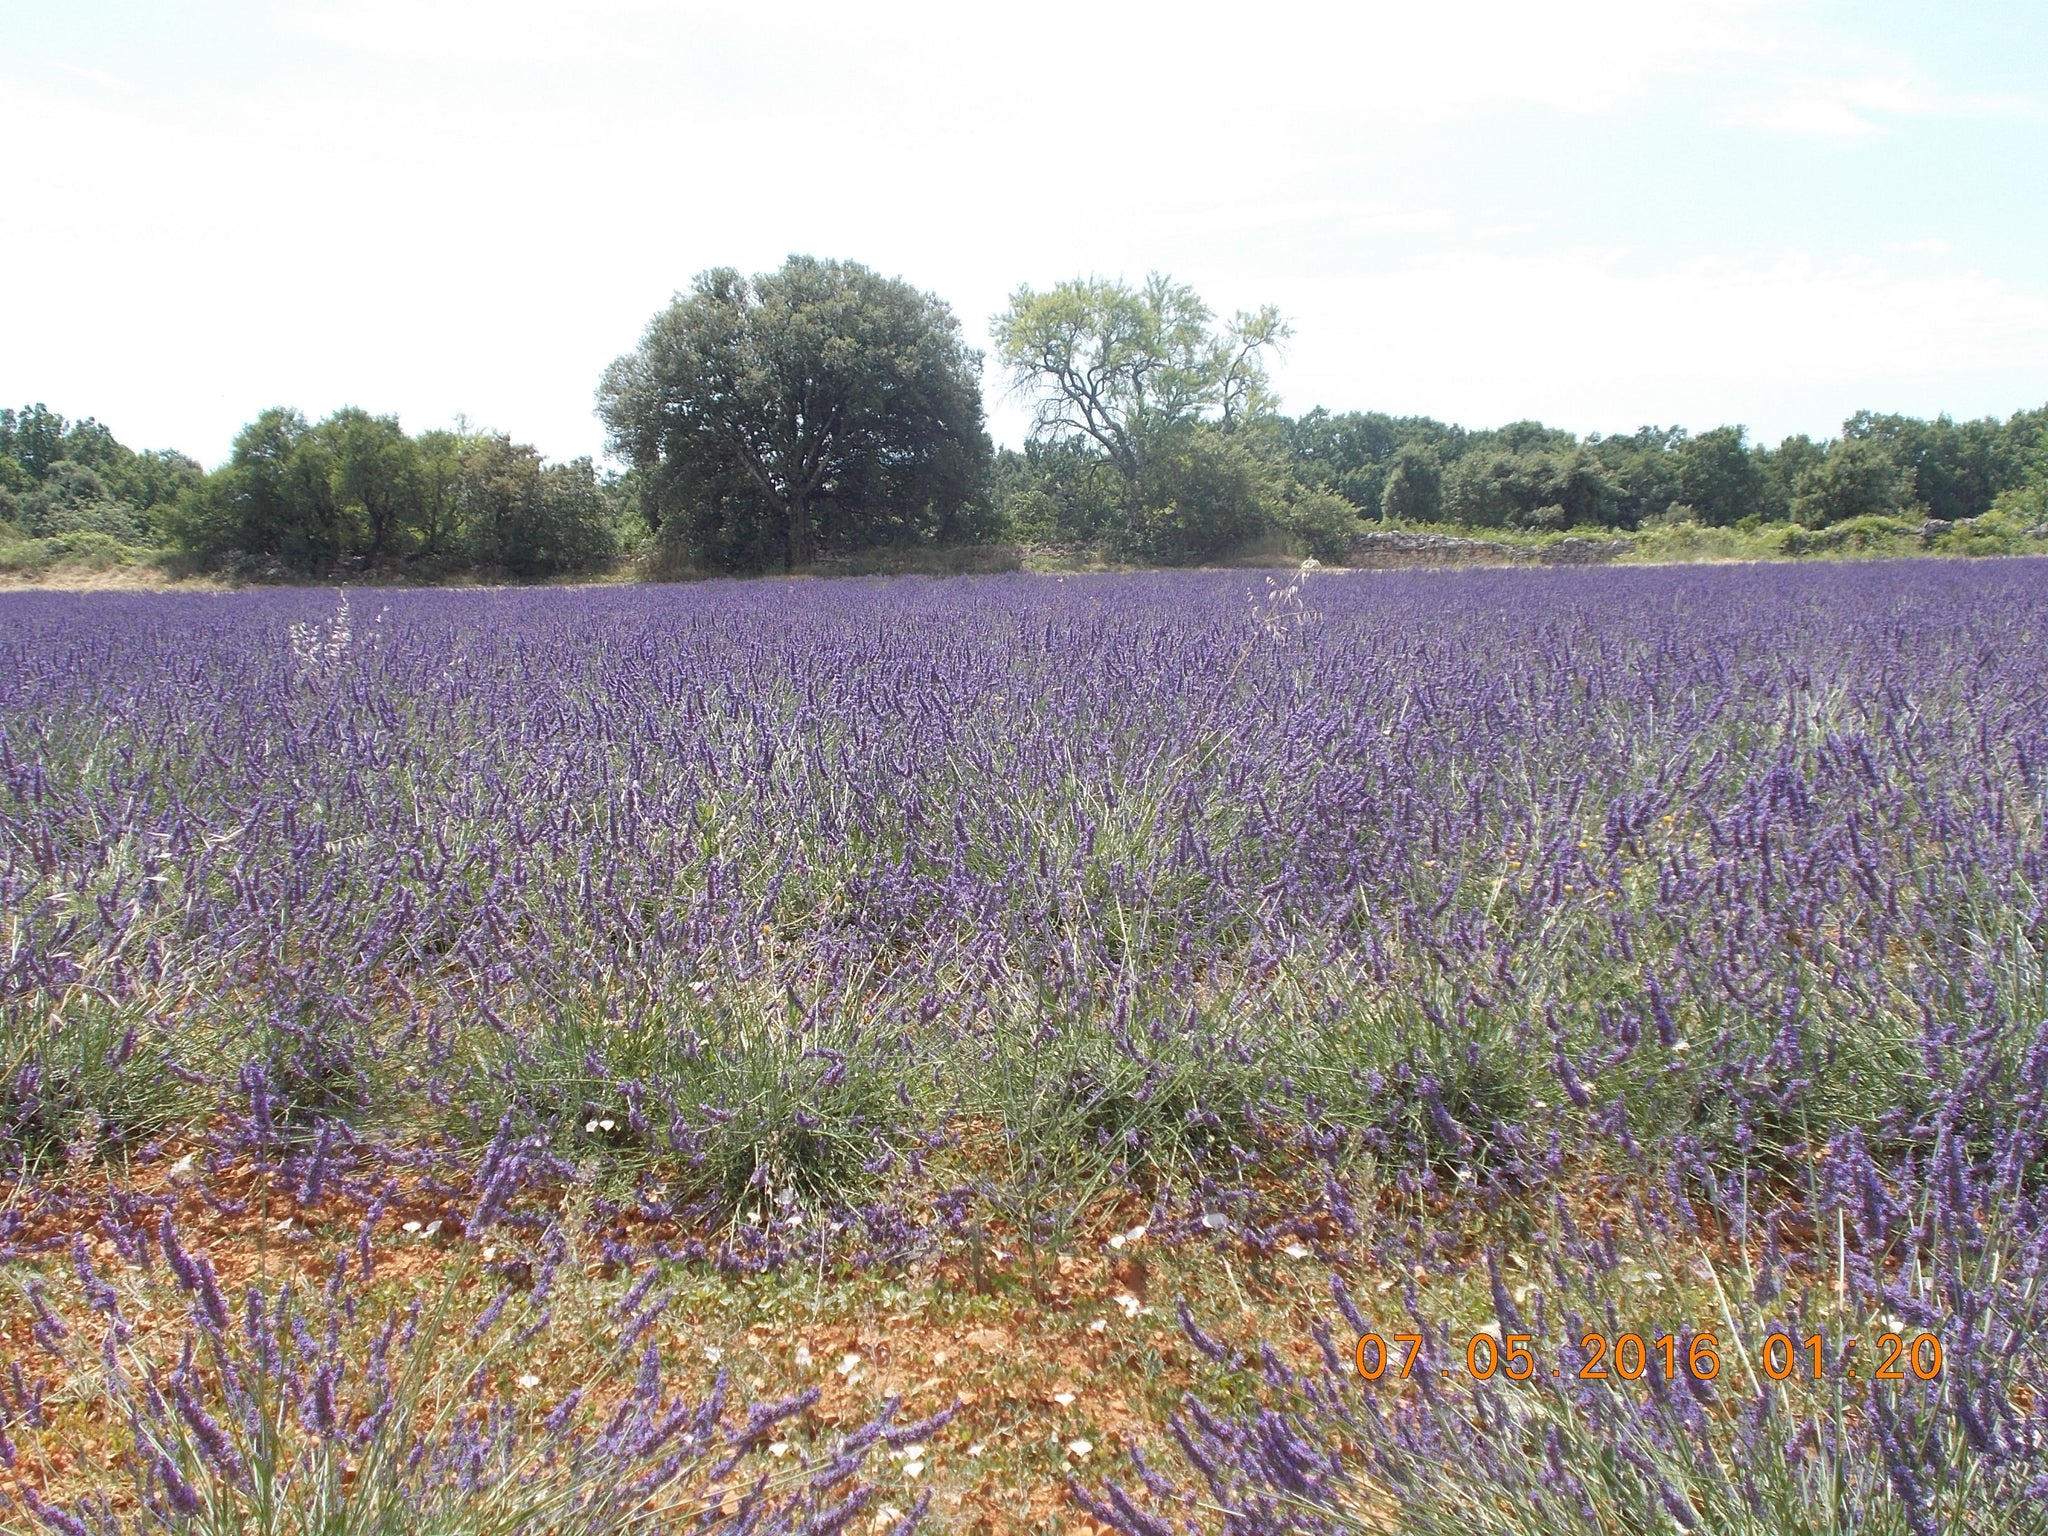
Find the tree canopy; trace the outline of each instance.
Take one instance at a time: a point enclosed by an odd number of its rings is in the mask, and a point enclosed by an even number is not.
[[[1092,440],[1132,484],[1138,483],[1150,451],[1165,431],[1206,418],[1227,429],[1272,407],[1262,353],[1287,338],[1289,328],[1272,306],[1238,314],[1220,327],[1213,312],[1192,288],[1155,272],[1140,287],[1097,278],[1063,282],[1044,294],[1022,286],[992,324],[999,356],[1019,388],[1036,397],[1035,434],[1056,436],[1078,434]]]
[[[349,407],[311,425],[294,409],[268,409],[236,436],[228,463],[195,485],[175,510],[174,531],[187,549],[213,558],[270,561],[297,572],[320,573],[340,563],[410,560],[434,567],[472,565],[526,577],[587,568],[610,556],[617,547],[616,512],[589,459],[548,466],[535,449],[504,437],[459,430],[406,435],[396,418]]]
[[[1016,388],[1034,402],[1033,439],[1080,449],[1081,463],[1108,469],[1115,526],[1100,530],[1134,554],[1166,559],[1217,553],[1287,519],[1293,510],[1292,483],[1270,449],[1275,405],[1265,369],[1265,354],[1288,337],[1288,325],[1271,305],[1221,321],[1193,289],[1155,272],[1140,286],[1098,278],[1070,280],[1042,293],[1021,286],[991,325],[999,356]],[[1310,517],[1328,517],[1325,502]]]
[[[970,522],[990,454],[980,395],[980,355],[964,346],[956,318],[942,300],[856,263],[793,256],[777,271],[748,278],[728,267],[705,272],[649,325],[638,347],[607,369],[597,399],[615,451],[640,471],[646,518],[711,564],[742,568],[809,565],[820,551],[943,538]]]
[[[106,426],[91,418],[73,422],[41,403],[0,411],[0,523],[13,523],[35,538],[90,534],[121,542],[148,541],[162,534],[164,514],[202,474],[199,463],[175,451],[136,451],[120,443]]]

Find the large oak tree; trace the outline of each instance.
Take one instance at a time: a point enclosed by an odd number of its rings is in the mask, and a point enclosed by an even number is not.
[[[748,278],[728,267],[706,271],[649,325],[638,347],[609,367],[599,388],[599,408],[616,450],[640,469],[649,521],[681,532],[698,557],[725,566],[807,565],[821,552],[944,535],[978,491],[990,451],[979,390],[980,355],[964,346],[956,318],[942,300],[855,263],[792,256],[779,271]]]

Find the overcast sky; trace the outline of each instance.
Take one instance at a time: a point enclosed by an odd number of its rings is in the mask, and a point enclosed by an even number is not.
[[[395,411],[413,431],[466,416],[564,457],[603,448],[591,396],[600,371],[692,275],[713,264],[762,271],[793,251],[857,259],[946,298],[976,346],[1011,290],[1077,275],[1171,272],[1223,310],[1276,302],[1297,331],[1275,374],[1286,408],[1380,409],[1488,426],[1528,416],[1583,432],[1747,422],[1759,438],[1830,433],[1855,408],[1998,416],[2048,401],[2048,11],[2041,0],[1421,0],[1235,4],[667,3],[639,0],[0,0],[0,133],[10,164],[0,214],[0,400],[98,416],[133,446],[176,446],[214,464],[240,425],[268,404]],[[991,364],[985,377],[998,439],[1015,441],[1025,419]]]

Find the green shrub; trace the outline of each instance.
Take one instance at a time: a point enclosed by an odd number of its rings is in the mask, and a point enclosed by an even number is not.
[[[1295,493],[1282,514],[1282,525],[1307,553],[1324,562],[1342,561],[1352,539],[1362,530],[1357,510],[1343,497],[1333,492],[1302,488]]]

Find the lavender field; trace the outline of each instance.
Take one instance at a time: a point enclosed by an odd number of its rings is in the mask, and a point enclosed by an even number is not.
[[[1026,1310],[1128,1245],[1218,1280],[1187,1302],[1155,1436],[1134,1462],[1090,1429],[1009,1464],[1061,1502],[1010,1522],[1127,1532],[2040,1532],[2048,1518],[2048,565],[2021,561],[1797,567],[723,583],[669,589],[0,596],[0,1463],[0,1527],[75,1531],[816,1531],[1002,1527],[959,1447],[986,1404],[887,1402],[821,1419],[856,1380],[685,1383],[695,1295],[766,1287],[927,1285]],[[1680,1363],[1711,1332],[1720,1368],[1581,1377],[1587,1333],[1673,1336]],[[1360,1380],[1358,1335],[1421,1335],[1429,1367]],[[1473,1380],[1472,1336],[1532,1340],[1534,1378]],[[1897,1380],[1872,1379],[1883,1334],[1907,1341]],[[424,1254],[456,1281],[417,1300]]]

